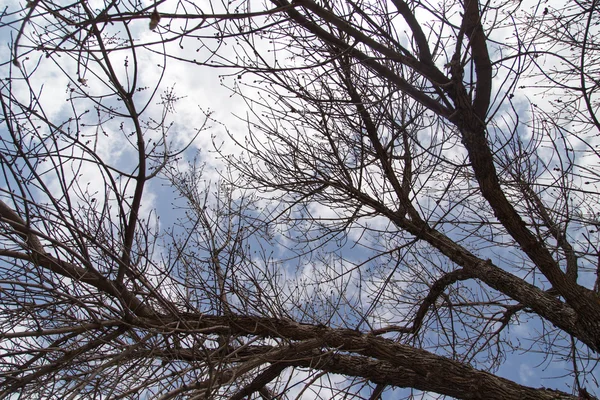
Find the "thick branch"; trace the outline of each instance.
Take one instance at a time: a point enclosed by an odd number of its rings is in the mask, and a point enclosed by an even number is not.
[[[465,9],[465,14],[463,20],[463,27],[468,37],[477,77],[476,88],[476,94],[473,103],[473,109],[476,117],[482,121],[485,121],[486,116],[489,105],[492,85],[492,72],[491,63],[486,43],[486,39],[481,22],[479,10],[479,0],[466,0],[464,5]]]
[[[195,329],[202,329],[203,333],[228,334],[274,338],[302,342],[297,347],[292,346],[277,350],[265,350],[265,359],[275,361],[271,355],[278,354],[286,357],[278,361],[286,365],[315,368],[328,372],[363,377],[375,383],[389,384],[399,387],[410,387],[461,398],[512,399],[563,399],[576,398],[565,393],[544,389],[537,389],[523,386],[511,381],[473,368],[463,363],[387,339],[346,329],[335,329],[299,323],[282,319],[239,316],[224,317],[214,316],[205,316],[200,319],[194,317],[185,322]],[[315,343],[322,343],[323,349],[304,350]],[[142,325],[152,325],[163,321],[138,320]],[[336,354],[337,349],[346,354]],[[295,348],[295,352],[288,351]]]
[[[579,398],[563,392],[542,388],[533,388],[520,385],[509,380],[479,371],[474,373],[452,368],[448,370],[437,370],[424,374],[418,373],[406,368],[399,367],[390,362],[377,360],[367,357],[338,354],[325,354],[320,357],[318,362],[302,360],[295,362],[296,366],[309,367],[317,367],[323,371],[351,376],[360,376],[374,383],[402,387],[407,387],[447,395],[459,399],[520,400],[566,400]],[[434,365],[435,361],[431,359],[426,361]]]
[[[486,137],[485,118],[490,101],[491,87],[491,66],[484,33],[481,25],[478,1],[468,0],[465,4],[465,12],[463,26],[468,36],[477,75],[477,94],[472,105],[463,85],[457,85],[450,94],[455,101],[457,111],[449,118],[459,129],[483,197],[488,201],[498,219],[524,251],[549,281],[575,310],[579,316],[578,321],[578,329],[583,336],[577,336],[596,351],[600,349],[600,304],[590,290],[576,284],[572,279],[568,279],[543,243],[532,234],[521,217],[507,198],[500,184],[494,162],[493,155]],[[524,304],[529,305],[521,300],[515,299]],[[564,325],[556,324],[564,329]]]

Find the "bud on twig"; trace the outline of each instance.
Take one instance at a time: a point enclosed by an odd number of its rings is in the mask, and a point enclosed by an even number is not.
[[[151,15],[150,20],[149,26],[150,30],[154,30],[158,25],[158,24],[160,21],[160,15],[157,10],[156,8]]]

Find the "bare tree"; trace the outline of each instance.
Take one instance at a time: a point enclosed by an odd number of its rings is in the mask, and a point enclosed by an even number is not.
[[[574,3],[562,9],[527,8],[520,2],[382,2],[275,0],[262,6],[245,1],[202,6],[185,2],[159,2],[150,6],[109,0],[96,8],[84,0],[62,5],[40,0],[0,17],[4,31],[14,29],[2,87],[2,147],[0,317],[2,323],[0,377],[1,395],[34,398],[305,398],[418,396],[419,391],[459,398],[524,399],[589,398],[595,393],[600,331],[598,216],[598,83],[594,60],[598,58],[597,2]],[[200,132],[219,125],[207,111],[198,126],[185,126],[172,111],[181,98],[161,80],[175,62],[228,68],[223,82],[247,101],[247,133],[231,132],[231,138],[245,151],[234,155],[215,138],[216,151],[230,164],[222,178],[211,181],[200,161],[182,162]],[[541,355],[541,362],[566,361],[560,386],[553,389],[527,387],[498,373],[507,359],[522,352]],[[145,202],[148,190],[166,182],[177,192],[166,225]],[[55,107],[43,85],[49,76],[62,78],[68,107]],[[142,75],[157,58],[157,80],[148,86]]]

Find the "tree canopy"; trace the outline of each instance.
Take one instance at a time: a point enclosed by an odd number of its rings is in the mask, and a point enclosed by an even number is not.
[[[0,15],[1,51],[0,118],[0,398],[196,399],[381,398],[591,399],[599,393],[597,364],[600,347],[600,93],[600,6],[596,0],[553,3],[518,1],[293,0],[159,1],[153,3],[112,0],[56,2],[36,0],[8,3]],[[525,357],[541,367],[534,385],[515,370]]]

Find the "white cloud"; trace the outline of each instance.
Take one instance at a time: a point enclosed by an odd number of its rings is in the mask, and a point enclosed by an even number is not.
[[[533,369],[528,365],[524,363],[521,363],[519,367],[519,376],[521,380],[524,384],[528,383],[532,377],[536,376],[536,375]]]

